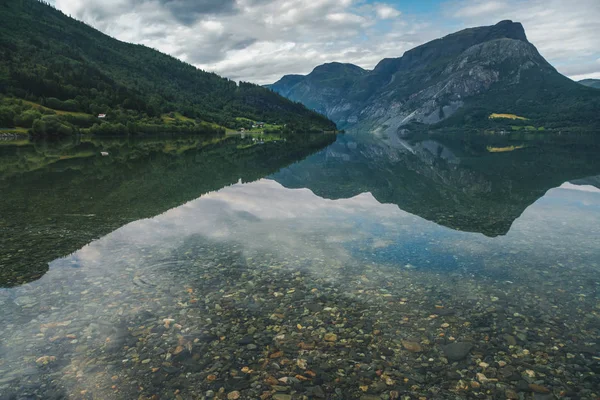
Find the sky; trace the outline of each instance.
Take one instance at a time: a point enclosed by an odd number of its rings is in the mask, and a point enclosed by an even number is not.
[[[242,80],[263,84],[275,82],[285,74],[308,74],[315,66],[328,62],[348,62],[370,70],[384,57],[399,57],[406,51],[428,41],[467,27],[491,25],[507,18],[524,24],[528,38],[546,59],[562,73],[575,80],[600,77],[600,0],[417,0],[106,0],[50,0],[54,5],[66,14],[83,21],[105,33],[124,41],[143,44],[179,58],[204,70],[214,72],[237,81]]]

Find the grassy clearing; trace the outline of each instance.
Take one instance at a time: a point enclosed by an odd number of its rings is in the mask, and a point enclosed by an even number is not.
[[[188,122],[195,123],[195,120],[187,117],[177,112],[173,112],[175,113],[164,114],[162,115],[162,119],[164,123],[174,123],[179,121],[180,122]]]
[[[236,130],[224,127],[218,124],[205,121],[201,121],[192,119],[181,114],[177,112],[173,112],[175,113],[163,114],[161,118],[164,124],[175,124],[179,122],[188,123],[193,123],[197,125],[203,126],[215,129],[222,129],[226,131],[226,133],[232,133],[236,132]]]
[[[527,118],[515,115],[515,114],[514,114],[494,113],[489,116],[489,119],[503,119],[522,120],[528,120]]]
[[[0,134],[4,134],[2,133],[9,134],[26,135],[28,134],[28,130],[25,128],[19,127],[15,127],[13,128],[0,128]]]
[[[98,152],[87,151],[85,152],[80,152],[76,154],[66,155],[62,155],[57,159],[61,160],[78,159],[93,157],[98,155]]]
[[[510,152],[516,150],[525,148],[525,145],[519,145],[517,146],[496,147],[491,146],[487,146],[487,151],[491,153],[497,153]]]
[[[90,114],[79,112],[64,111],[50,108],[40,105],[40,104],[25,100],[20,100],[25,104],[29,105],[32,107],[43,113],[44,111],[48,110],[56,113],[56,115],[64,115],[79,116],[83,116],[87,117],[92,115]]]

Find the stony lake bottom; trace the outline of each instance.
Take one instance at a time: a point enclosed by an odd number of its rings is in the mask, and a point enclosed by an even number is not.
[[[600,177],[600,163],[595,149],[536,141],[517,151],[499,154],[486,151],[487,145],[475,141],[468,147],[433,140],[379,143],[343,135],[336,138],[313,137],[300,141],[281,138],[258,144],[246,138],[199,139],[90,140],[55,144],[25,143],[0,146],[3,204],[0,222],[0,399],[362,399],[600,399]]]

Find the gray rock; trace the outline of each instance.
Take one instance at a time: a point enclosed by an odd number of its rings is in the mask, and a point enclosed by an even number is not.
[[[442,350],[443,350],[444,354],[448,360],[452,362],[455,361],[459,361],[467,357],[473,346],[470,342],[457,342],[444,346]]]
[[[30,296],[28,296],[24,295],[26,296],[21,296],[14,299],[14,303],[22,307],[30,307],[36,304],[38,300]]]
[[[312,396],[310,397],[324,398],[326,397],[325,394],[320,386],[313,386],[307,388],[307,395]]]
[[[517,344],[517,342],[515,338],[511,335],[505,335],[504,338],[508,345],[513,345],[513,346]]]

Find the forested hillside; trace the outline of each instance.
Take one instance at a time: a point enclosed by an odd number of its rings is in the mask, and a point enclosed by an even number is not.
[[[34,133],[50,133],[55,131],[65,134],[97,125],[96,131],[110,131],[112,127],[119,131],[128,132],[147,129],[154,130],[166,125],[175,131],[201,130],[206,131],[237,127],[239,117],[281,125],[298,130],[335,129],[334,124],[324,117],[257,85],[236,82],[199,70],[193,66],[144,46],[121,42],[67,16],[48,5],[36,0],[5,0],[0,3],[0,94],[6,97],[0,101],[0,129],[15,126],[33,129]],[[107,114],[102,122],[96,117],[100,114]],[[14,102],[12,98],[24,99],[28,102]],[[176,112],[182,118],[173,118]]]

